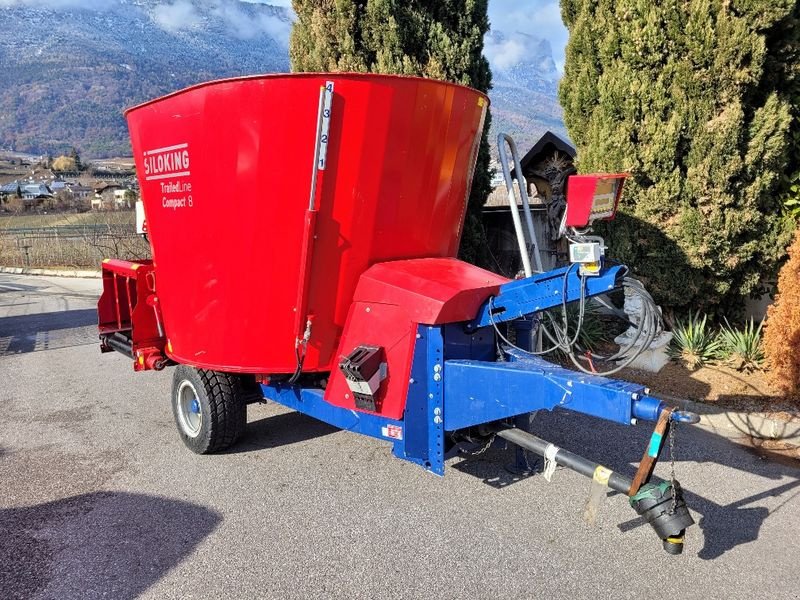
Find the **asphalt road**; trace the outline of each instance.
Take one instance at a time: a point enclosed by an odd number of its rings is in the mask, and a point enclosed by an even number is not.
[[[684,556],[666,556],[650,527],[641,523],[623,497],[600,492],[595,522],[587,522],[585,510],[593,485],[583,477],[560,469],[549,484],[539,475],[517,481],[503,469],[511,454],[496,448],[477,458],[449,460],[446,477],[440,479],[392,457],[388,444],[335,429],[275,405],[250,407],[246,436],[234,450],[223,455],[200,457],[187,452],[175,434],[168,397],[172,372],[134,374],[130,361],[117,354],[101,355],[96,344],[94,306],[99,281],[0,275],[0,598],[589,598],[800,598],[800,470],[798,464],[752,450],[694,426],[678,429],[676,470],[698,525],[689,529]],[[628,428],[564,414],[540,414],[534,424],[540,436],[632,474],[650,433],[647,425]],[[657,471],[667,477],[667,463]]]

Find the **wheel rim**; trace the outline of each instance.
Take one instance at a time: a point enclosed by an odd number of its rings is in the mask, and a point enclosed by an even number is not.
[[[180,384],[176,398],[177,410],[181,427],[188,436],[193,438],[197,436],[201,429],[203,420],[199,397],[192,383],[187,380],[183,380]]]

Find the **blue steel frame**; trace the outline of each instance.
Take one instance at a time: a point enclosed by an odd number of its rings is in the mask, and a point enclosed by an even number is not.
[[[481,308],[477,317],[466,327],[473,330],[499,323],[509,321],[559,306],[564,302],[564,291],[566,287],[566,301],[571,302],[580,299],[581,278],[575,264],[522,279],[512,281],[501,286],[498,295],[488,300]],[[599,275],[585,278],[585,297],[607,293],[619,287],[622,278],[627,271],[627,267],[615,265],[602,270]]]
[[[264,397],[339,428],[392,442],[394,456],[419,465],[438,475],[444,475],[445,432],[517,417],[542,409],[562,408],[625,424],[631,424],[633,418],[655,421],[665,406],[659,399],[648,396],[644,386],[576,372],[514,350],[504,349],[504,360],[496,360],[496,341],[491,322],[509,321],[561,304],[565,286],[568,302],[579,299],[581,282],[577,274],[566,268],[505,284],[493,300],[486,302],[475,321],[437,326],[419,325],[417,331],[405,411],[402,421],[332,405],[324,400],[324,390],[279,383],[262,385]],[[607,292],[617,287],[625,268],[616,266],[604,270],[599,276],[586,279],[585,297]]]
[[[392,442],[394,456],[415,463],[438,475],[444,475],[443,380],[444,354],[442,326],[418,326],[405,412],[402,420],[390,419],[373,414],[334,406],[324,400],[324,389],[308,388],[281,383],[261,385],[264,397],[341,429]]]
[[[655,420],[665,405],[659,400],[647,395],[645,386],[582,373],[566,369],[537,357],[523,358],[509,353],[510,362],[496,362],[465,360],[446,360],[445,409],[445,429],[450,431],[510,418],[542,409],[563,408],[627,425],[632,424],[632,419]]]

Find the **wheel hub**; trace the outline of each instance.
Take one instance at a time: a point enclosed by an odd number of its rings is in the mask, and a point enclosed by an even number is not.
[[[180,385],[175,399],[179,424],[185,435],[193,438],[198,436],[201,430],[203,422],[203,416],[197,392],[192,383],[188,380],[183,380]]]

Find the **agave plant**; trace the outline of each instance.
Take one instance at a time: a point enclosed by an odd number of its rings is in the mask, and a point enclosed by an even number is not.
[[[678,320],[673,330],[673,337],[668,350],[668,355],[674,360],[681,362],[692,371],[718,359],[721,348],[721,342],[718,336],[714,335],[707,321],[707,315],[700,316],[699,311],[685,320]]]
[[[726,320],[718,335],[718,340],[720,345],[721,355],[729,365],[739,370],[751,371],[760,367],[764,359],[764,354],[762,344],[762,330],[763,320],[756,328],[753,317],[745,323],[744,329],[735,329]]]

